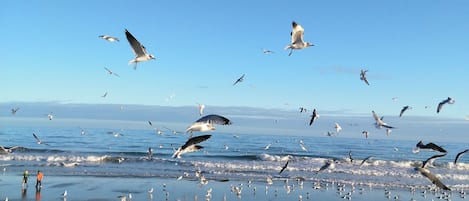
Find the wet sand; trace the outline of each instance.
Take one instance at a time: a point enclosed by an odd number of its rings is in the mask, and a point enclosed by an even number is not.
[[[120,200],[117,196],[127,196],[132,195],[132,200],[142,201],[149,200],[178,200],[182,201],[197,200],[275,200],[283,201],[288,200],[413,200],[436,200],[446,195],[439,192],[435,193],[424,189],[415,189],[413,194],[410,189],[363,186],[358,184],[354,185],[313,181],[304,181],[302,185],[298,181],[290,179],[287,184],[284,180],[274,180],[272,185],[268,185],[265,181],[213,181],[209,179],[207,184],[202,185],[199,180],[191,178],[184,178],[180,180],[164,178],[109,177],[73,176],[49,176],[45,173],[42,190],[36,191],[35,186],[35,175],[30,175],[28,187],[22,190],[21,181],[22,177],[20,173],[6,173],[0,176],[0,200],[4,200],[7,196],[10,200],[35,200],[50,201],[56,200],[79,201],[93,201]],[[447,197],[452,200],[468,200],[468,198],[462,198],[458,190],[453,190]],[[64,199],[61,195],[66,189],[69,195]],[[155,189],[152,194],[147,193],[150,188]],[[242,189],[240,193],[236,192],[235,188]]]

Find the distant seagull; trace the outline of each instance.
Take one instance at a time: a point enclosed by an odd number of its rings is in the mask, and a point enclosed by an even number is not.
[[[148,123],[152,128],[153,125],[151,121],[148,121]]]
[[[311,126],[316,119],[320,117],[319,116],[316,111],[316,109],[314,109],[312,114],[311,117],[309,124]]]
[[[457,162],[457,161],[462,154],[469,152],[469,149],[467,149],[463,151],[458,153],[455,158],[454,163],[455,165]]]
[[[236,85],[236,84],[241,82],[244,81],[245,74],[244,74],[236,80],[233,84],[233,86]]]
[[[386,135],[389,136],[391,134],[392,130],[393,129],[387,128],[386,129]]]
[[[423,176],[427,177],[430,181],[438,187],[444,190],[450,190],[448,191],[452,190],[449,188],[440,181],[435,175],[431,174],[428,170],[424,168],[416,167],[415,169],[420,172]]]
[[[203,113],[205,106],[204,104],[199,104],[201,103],[198,104],[199,116],[202,116],[203,114]]]
[[[416,144],[416,148],[421,149],[432,149],[432,150],[444,153],[447,153],[447,151],[441,147],[431,142],[426,144],[423,144],[422,141],[420,141]]]
[[[430,160],[438,158],[445,156],[446,156],[447,153],[443,153],[445,154],[435,155],[433,156],[424,161],[423,162],[421,168],[425,168],[425,166]]]
[[[270,143],[264,147],[264,150],[267,150],[271,147],[272,143]]]
[[[116,37],[111,36],[107,35],[100,35],[99,37],[105,40],[112,42],[117,42],[115,41],[119,42],[119,39]]]
[[[15,108],[11,109],[11,114],[14,115],[15,115],[20,108]]]
[[[9,147],[11,148],[6,148],[0,145],[0,154],[7,154],[12,153],[15,149],[20,148],[19,146]]]
[[[303,107],[298,108],[300,109],[300,113],[307,112],[307,109]]]
[[[140,62],[147,61],[156,58],[152,55],[147,53],[146,49],[126,28],[125,31],[126,37],[135,55],[135,57],[134,59],[129,61],[129,64],[135,63],[134,68],[135,70],[137,67],[137,63]]]
[[[365,136],[365,138],[368,138],[369,132],[367,131],[362,131],[362,134],[366,135]]]
[[[342,129],[342,128],[336,121],[334,129],[335,128],[336,129],[336,133],[339,133]]]
[[[301,139],[299,144],[302,150],[306,152],[308,152],[308,151],[305,146],[304,142],[303,142]]]
[[[298,49],[296,50],[307,48],[305,47],[315,46],[311,43],[307,42],[304,41],[304,30],[302,26],[294,21],[293,20],[292,25],[291,40],[291,44],[290,44],[285,47],[285,50],[290,49],[289,57],[291,55],[294,49]]]
[[[116,73],[115,73],[109,69],[105,67],[103,68],[109,73],[107,74],[118,76],[116,77],[121,77]]]
[[[360,165],[360,167],[366,162],[373,158],[375,156],[369,156],[364,159],[362,161]]]
[[[399,116],[400,117],[402,117],[403,113],[408,110],[413,108],[411,107],[407,105],[408,106],[404,106],[401,110]]]
[[[444,104],[454,104],[455,100],[450,97],[448,97],[448,98],[444,100],[439,103],[437,108],[437,112],[438,114],[441,110]]]
[[[107,91],[100,97],[104,98],[107,97],[108,93]]]
[[[47,116],[49,120],[51,120],[55,117],[51,114],[53,113],[49,113]]]
[[[394,97],[393,96],[392,101],[398,101],[398,97]]]
[[[287,160],[287,161],[281,169],[279,173],[280,174],[286,169],[289,163],[289,160]]]
[[[211,115],[207,115],[200,118],[196,121],[190,126],[186,129],[186,132],[190,132],[197,131],[203,132],[213,130],[215,130],[214,124],[225,125],[230,125],[231,123],[231,121],[227,118],[220,115],[212,114]]]
[[[68,197],[67,196],[67,190],[65,190],[64,193],[63,192],[61,196],[64,198]]]
[[[393,127],[386,124],[388,123],[386,123],[381,119],[383,118],[379,118],[379,116],[374,112],[376,111],[372,111],[373,118],[374,118],[376,122],[375,121],[375,125],[378,129],[379,128],[383,127],[391,129],[395,127]]]
[[[327,161],[326,161],[324,165],[320,167],[320,168],[317,172],[316,170],[316,174],[320,172],[329,168],[331,168],[331,169],[335,167],[334,163],[336,162],[333,160],[329,160]]]
[[[360,80],[364,81],[368,86],[369,84],[369,83],[366,77],[366,72],[367,74],[368,70],[364,70],[362,69],[360,73]]]
[[[350,162],[353,163],[354,158],[353,160],[352,156],[352,152],[350,150],[348,154]]]
[[[81,135],[85,135],[86,133],[84,129],[82,128],[80,128],[80,133]]]
[[[119,195],[120,196],[116,197],[120,199],[120,201],[127,201],[127,196],[123,195]]]
[[[42,144],[47,145],[49,144],[45,143],[41,140],[39,138],[35,133],[32,133],[33,137],[36,139],[37,143],[38,144]]]
[[[151,161],[153,154],[153,150],[150,146],[148,149],[148,157]]]
[[[210,138],[212,136],[210,135],[201,135],[203,136],[198,136],[189,138],[185,143],[185,144],[176,150],[172,157],[175,158],[180,158],[180,155],[185,153],[192,152],[196,151],[203,148],[202,146],[198,145],[200,143]]]
[[[265,54],[269,54],[276,53],[272,51],[267,49],[262,48],[263,53]]]

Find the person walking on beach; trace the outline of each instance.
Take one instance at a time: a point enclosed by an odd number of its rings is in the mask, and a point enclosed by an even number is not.
[[[38,170],[37,175],[36,189],[41,188],[42,186],[42,180],[44,175],[43,174],[40,170]]]
[[[22,185],[22,187],[27,187],[27,185],[29,174],[28,170],[25,170],[23,174]]]

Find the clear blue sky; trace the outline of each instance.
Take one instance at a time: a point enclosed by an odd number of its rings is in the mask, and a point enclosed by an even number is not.
[[[294,109],[299,107],[316,108],[320,111],[339,111],[368,114],[372,109],[383,115],[397,115],[402,106],[409,105],[415,107],[407,114],[463,118],[469,114],[469,66],[469,2],[465,1],[264,1],[90,1],[58,1],[3,1],[0,9],[1,45],[0,52],[2,60],[0,66],[1,102],[27,101],[55,101],[67,103],[100,103],[157,105],[171,106],[194,105],[198,102],[208,105],[227,106],[247,106],[269,108]],[[146,47],[148,52],[156,56],[156,60],[140,63],[136,71],[128,63],[134,56],[123,33],[126,28]],[[305,28],[305,40],[314,43],[314,47],[294,52],[290,57],[284,48],[290,41],[291,23],[294,19]],[[447,106],[436,116],[436,104],[450,95],[457,101],[454,105]],[[112,43],[98,38],[102,33],[119,37],[120,43]],[[366,86],[359,78],[359,69],[367,69],[370,86]],[[246,74],[245,81],[235,86],[231,84],[242,74]],[[119,74],[120,78],[106,74],[104,66]],[[276,54],[264,55],[260,48],[272,49]],[[399,97],[397,102],[392,101],[392,97]],[[170,100],[166,99],[172,94],[176,95]],[[107,91],[108,97],[101,97]]]

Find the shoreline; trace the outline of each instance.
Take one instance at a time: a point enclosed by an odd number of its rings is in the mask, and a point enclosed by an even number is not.
[[[274,180],[272,185],[257,181],[252,182],[244,181],[218,181],[210,180],[204,185],[198,180],[191,179],[159,178],[112,177],[78,176],[49,176],[45,173],[42,189],[38,192],[35,188],[35,175],[30,175],[28,187],[23,191],[21,185],[21,176],[17,173],[6,173],[0,176],[0,200],[4,200],[7,196],[9,200],[45,200],[91,201],[120,200],[119,196],[132,196],[132,200],[179,200],[183,201],[187,200],[345,200],[357,199],[362,200],[430,200],[440,198],[449,195],[452,200],[465,200],[455,188],[451,193],[440,191],[433,192],[427,188],[414,189],[413,193],[410,189],[391,187],[389,188],[355,184],[357,185],[308,181],[301,182],[293,180]],[[65,198],[61,196],[65,189],[69,195]],[[147,192],[152,188],[154,189],[153,193]]]

